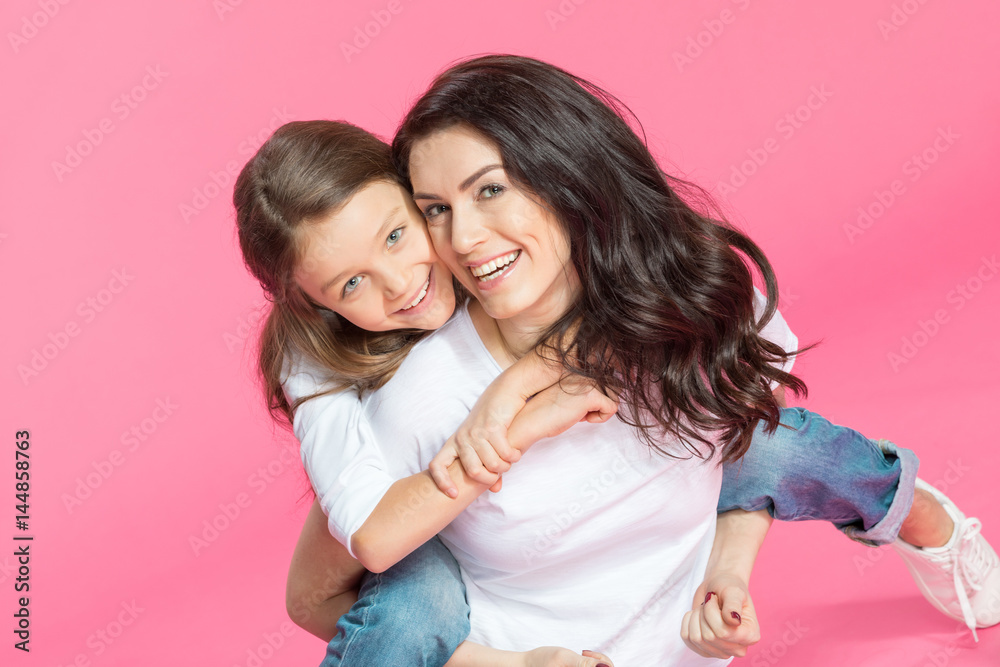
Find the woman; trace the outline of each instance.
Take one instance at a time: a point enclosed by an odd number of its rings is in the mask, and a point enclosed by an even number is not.
[[[536,313],[566,312],[561,325],[563,331],[579,318],[583,323],[581,330],[584,335],[574,340],[575,347],[570,349],[577,359],[591,359],[593,355],[611,350],[614,363],[582,368],[576,365],[574,370],[593,377],[600,383],[616,389],[624,389],[630,401],[628,417],[635,422],[641,421],[639,415],[652,414],[656,424],[641,423],[647,436],[658,425],[680,437],[677,442],[683,442],[689,449],[712,448],[713,443],[702,436],[696,426],[713,428],[733,433],[741,428],[735,424],[750,422],[773,408],[757,386],[739,387],[737,368],[725,369],[726,344],[741,340],[741,333],[727,330],[724,316],[714,321],[701,315],[706,312],[713,313],[713,308],[724,306],[746,310],[752,299],[741,304],[737,300],[724,298],[718,289],[724,280],[712,273],[731,260],[723,248],[712,248],[719,251],[710,257],[707,263],[718,262],[717,266],[705,266],[702,258],[690,253],[686,257],[683,251],[697,246],[697,233],[703,231],[717,234],[724,244],[733,243],[739,245],[752,257],[755,249],[744,244],[744,240],[722,229],[700,228],[695,224],[686,230],[693,238],[675,238],[677,266],[641,266],[647,258],[628,245],[636,243],[636,239],[615,238],[616,229],[601,229],[599,225],[591,229],[582,226],[577,229],[577,246],[561,247],[550,238],[548,229],[543,226],[514,232],[496,225],[491,228],[482,225],[474,231],[481,236],[485,228],[495,235],[509,245],[500,256],[512,258],[511,264],[496,269],[498,276],[483,275],[480,266],[469,268],[468,263],[478,260],[471,256],[479,240],[474,236],[464,237],[453,230],[449,232],[459,252],[454,254],[450,267],[474,293],[478,290],[484,298],[484,306],[491,315],[513,315],[501,318],[495,332],[487,321],[478,321],[480,332],[485,341],[493,334],[494,351],[501,356],[508,353],[506,347],[519,342],[530,348],[542,331],[537,324],[558,325],[554,320],[546,322],[544,317],[534,318],[519,310],[525,301],[535,297],[531,310]],[[651,359],[641,356],[645,351],[638,345],[628,350],[628,341],[602,339],[601,335],[604,326],[622,323],[635,326],[640,334],[643,326],[654,331],[657,324],[666,329],[683,330],[689,335],[686,341],[697,340],[699,335],[717,336],[713,341],[717,346],[710,350],[685,349],[685,340],[668,339],[661,341],[672,353],[665,363],[657,364],[655,349]],[[539,192],[537,185],[542,179],[527,174],[522,165],[522,173],[518,173],[518,155],[502,155],[499,149],[494,155],[486,151],[484,156],[498,161],[479,165],[482,169],[498,163],[514,172],[510,182],[487,183],[482,199],[510,198],[514,182],[530,183],[534,194],[561,213],[581,208],[581,202],[571,200],[583,190],[568,186],[562,191]],[[446,224],[454,226],[451,215],[462,221],[451,208],[460,198],[461,188],[451,190],[447,196],[442,195],[450,186],[441,180],[436,188],[421,189],[421,183],[429,182],[434,185],[433,179],[424,178],[420,171],[423,159],[410,161],[413,166],[412,174],[417,198],[427,204],[424,208],[431,223],[432,235],[435,228],[434,220],[442,215],[450,216]],[[426,136],[412,143],[418,157],[437,160],[437,174],[441,173],[442,156],[435,149],[435,143],[442,141],[451,147],[474,153],[484,147],[483,136],[457,137],[446,128],[421,129],[418,122],[410,125],[411,135],[419,135],[422,130]],[[704,281],[692,285],[683,285],[673,294],[660,293],[658,297],[676,307],[677,312],[659,313],[654,299],[648,298],[647,286],[659,287],[670,286],[668,280],[658,284],[656,279],[665,276],[683,283],[688,274],[702,271]],[[513,296],[503,286],[518,272],[544,276],[542,280],[530,280],[530,286],[547,285],[545,293],[532,296],[530,288],[526,294],[515,289]],[[582,298],[571,296],[578,287],[573,285],[572,277],[567,270],[562,283],[556,280],[566,267],[566,257],[559,254],[560,249],[568,252],[571,247],[578,253],[573,256],[573,267],[577,276],[590,279],[582,281]],[[657,412],[656,401],[646,389],[658,382],[665,395],[675,397],[665,411]],[[710,372],[704,383],[695,375],[683,371],[712,366],[713,355],[719,352],[723,358],[719,365],[719,371],[714,378]],[[611,255],[622,254],[617,265],[610,267],[602,264],[598,241],[611,245]],[[506,218],[523,221],[537,218],[537,211],[526,204],[511,216],[509,210]],[[587,166],[598,173],[606,157],[601,155],[600,146],[595,145],[582,152],[594,155],[594,163]],[[754,408],[758,414],[741,412],[744,406],[737,397],[740,391],[760,401]],[[725,418],[709,423],[699,422],[706,400],[715,413]],[[626,284],[615,294],[601,286],[619,287],[613,281],[623,275],[638,279],[631,286]],[[640,310],[644,308],[653,316],[647,321],[637,322],[629,318],[633,308]],[[620,298],[626,305],[625,312],[615,313],[603,306]],[[534,157],[544,164],[546,147],[543,141],[530,147],[543,155],[526,157],[528,163]],[[767,345],[758,343],[755,353],[759,361],[774,353]],[[569,125],[581,118],[559,117],[557,108],[542,111]],[[623,367],[636,371],[634,376],[616,377],[616,371]],[[546,305],[552,303],[565,305],[567,300],[574,308],[560,310]],[[469,208],[472,217],[485,215],[482,209]],[[593,202],[583,202],[583,210],[600,210],[593,207]],[[638,170],[639,179],[650,176],[653,172]],[[504,137],[492,137],[502,150]],[[739,293],[739,287],[748,288],[749,282],[745,280],[732,292]],[[402,153],[407,150],[405,135],[401,136]],[[644,272],[652,275],[652,280],[643,284]],[[656,238],[645,238],[643,242],[656,243]],[[672,327],[663,327],[664,320],[669,320]],[[768,279],[769,273],[764,264],[762,271]],[[661,209],[654,214],[661,217],[666,212]],[[588,325],[592,329],[590,338],[586,334]],[[694,425],[680,423],[686,419],[692,421]],[[697,406],[690,414],[683,410]],[[568,222],[579,222],[566,215]],[[731,448],[728,453],[738,452],[738,448]],[[588,244],[593,256],[586,254]],[[526,333],[522,328],[525,324],[530,328]],[[567,222],[559,215],[558,223]],[[729,269],[737,268],[735,264],[729,263]],[[723,291],[731,289],[734,285],[727,285]],[[453,126],[456,120],[453,115],[450,121]],[[513,330],[508,327],[512,321],[515,325]],[[658,377],[654,378],[657,369],[661,369]],[[593,276],[603,276],[599,282]],[[740,445],[745,447],[747,436]],[[642,376],[652,369],[653,374]],[[605,201],[615,201],[612,196]],[[470,119],[462,119],[467,125]],[[560,353],[567,352],[558,347]],[[752,305],[749,310],[752,319]],[[768,377],[766,369],[761,370]]]

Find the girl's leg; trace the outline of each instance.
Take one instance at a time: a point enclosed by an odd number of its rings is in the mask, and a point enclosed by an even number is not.
[[[725,466],[719,511],[767,509],[776,519],[790,521],[815,519],[830,521],[853,539],[871,546],[891,544],[903,558],[923,594],[940,611],[974,628],[1000,624],[1000,560],[979,532],[979,521],[966,517],[947,497],[920,480],[916,505],[914,501],[918,461],[914,453],[885,440],[874,441],[853,430],[832,424],[822,417],[802,408],[782,408],[781,426],[770,436],[759,426],[745,458]],[[905,523],[904,536],[917,542],[917,546],[898,538]]]
[[[337,634],[329,643],[326,656],[321,667],[351,667],[363,665],[411,665],[423,667],[442,667],[470,633],[469,610],[458,564],[443,543],[436,536],[384,573],[368,573],[364,575],[357,603],[337,623]]]
[[[892,543],[896,539],[913,503],[918,460],[913,451],[897,447],[889,441],[873,441],[856,431],[833,424],[819,415],[802,408],[783,408],[780,427],[770,436],[758,425],[750,450],[741,460],[725,465],[719,512],[737,508],[753,511],[767,508],[774,518],[782,521],[823,520],[833,523],[852,539],[874,546]]]

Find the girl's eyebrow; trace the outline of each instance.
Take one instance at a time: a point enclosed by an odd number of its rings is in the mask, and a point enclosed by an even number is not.
[[[381,225],[373,238],[377,241],[386,235],[388,228],[393,224],[395,219],[398,215],[402,208],[401,204],[393,207],[383,221]],[[347,274],[353,272],[349,270],[344,270],[323,284],[321,288],[321,294],[325,294],[328,289],[335,284]]]
[[[459,186],[459,191],[463,192],[469,189],[477,179],[493,170],[502,168],[502,164],[491,164],[481,168],[463,181]],[[425,193],[413,193],[413,200],[427,199],[431,200],[440,198],[439,196]]]

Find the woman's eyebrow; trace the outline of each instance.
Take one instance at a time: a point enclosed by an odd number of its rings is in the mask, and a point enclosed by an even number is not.
[[[502,164],[491,164],[481,168],[463,181],[459,186],[459,192],[467,191],[477,179],[493,170],[502,168]],[[413,200],[428,199],[432,200],[441,198],[436,195],[424,193],[413,193]]]

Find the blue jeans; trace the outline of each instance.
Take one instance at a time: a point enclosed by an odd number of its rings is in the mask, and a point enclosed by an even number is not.
[[[747,454],[739,461],[724,465],[724,476],[718,511],[767,509],[778,521],[823,520],[833,523],[853,539],[873,546],[893,542],[912,503],[918,461],[914,453],[884,440],[876,442],[800,407],[781,410],[781,426],[770,436],[758,426]],[[409,666],[443,666],[469,632],[469,609],[457,562],[436,537],[383,574],[366,574],[356,605],[338,622],[338,634],[330,643],[322,667]]]
[[[337,635],[330,641],[322,667],[409,667],[442,667],[470,633],[469,610],[458,564],[438,538],[434,537],[384,573],[366,573],[363,577],[358,600],[337,623]]]
[[[719,513],[734,509],[756,510],[767,509],[774,518],[783,521],[822,520],[831,522],[852,539],[875,547],[894,541],[912,505],[916,474],[919,462],[913,451],[899,447],[886,440],[874,441],[851,429],[833,424],[821,416],[802,408],[781,409],[781,424],[773,435],[767,435],[759,425],[747,453],[741,460],[724,465],[724,477],[718,509]]]

